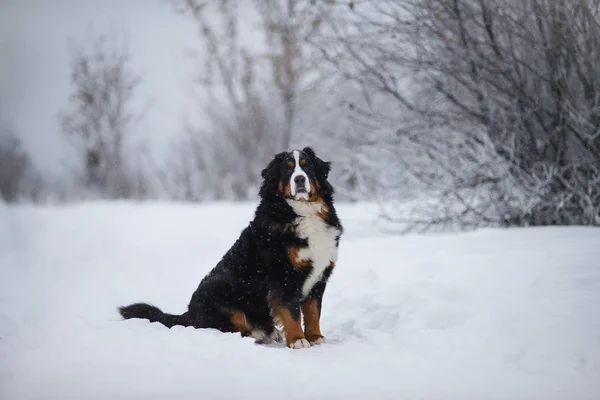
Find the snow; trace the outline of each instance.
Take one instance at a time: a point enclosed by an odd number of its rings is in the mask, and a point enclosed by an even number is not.
[[[262,346],[238,335],[180,327],[170,329],[140,320],[121,321],[115,307],[135,301],[149,301],[172,313],[183,312],[200,279],[220,258],[253,215],[254,204],[213,204],[201,205],[120,202],[48,207],[0,207],[0,399],[199,399],[229,399],[282,397],[292,399],[600,399],[600,230],[591,228],[538,228],[476,231],[471,233],[399,236],[383,232],[372,222],[375,210],[371,204],[339,205],[339,214],[345,226],[337,266],[324,298],[322,329],[329,343],[295,351],[279,345]]]

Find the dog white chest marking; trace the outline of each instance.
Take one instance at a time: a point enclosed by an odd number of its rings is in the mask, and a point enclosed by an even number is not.
[[[329,267],[331,262],[337,262],[338,250],[336,244],[336,238],[340,233],[338,229],[327,225],[323,219],[318,214],[322,206],[318,203],[312,203],[289,200],[288,202],[299,216],[296,220],[296,236],[308,240],[308,247],[301,249],[298,253],[298,257],[303,260],[310,260],[312,264],[312,271],[305,281],[302,288],[302,296],[306,297],[310,292],[316,283],[320,280],[325,269]]]

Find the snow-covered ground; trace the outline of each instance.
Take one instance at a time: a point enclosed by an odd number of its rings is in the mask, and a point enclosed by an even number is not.
[[[324,299],[322,326],[328,344],[295,351],[279,345],[259,346],[252,339],[210,330],[176,327],[170,330],[161,325],[139,320],[121,321],[115,307],[139,300],[152,302],[168,312],[183,312],[199,280],[220,258],[252,216],[253,205],[214,204],[201,206],[176,204],[90,203],[76,206],[45,208],[0,206],[0,399],[268,399],[525,399],[600,399],[600,229],[583,228],[548,228],[478,231],[469,233],[395,237],[380,231],[371,223],[375,209],[368,205],[346,205],[338,207],[347,231],[341,243],[339,262]]]

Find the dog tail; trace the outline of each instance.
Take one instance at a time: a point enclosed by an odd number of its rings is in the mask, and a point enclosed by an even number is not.
[[[158,308],[152,305],[144,303],[134,303],[134,304],[119,307],[119,312],[124,319],[130,319],[135,318],[142,319],[146,319],[152,322],[158,322],[170,328],[177,325],[184,326],[191,326],[188,313],[186,312],[180,315],[175,315],[164,313]]]

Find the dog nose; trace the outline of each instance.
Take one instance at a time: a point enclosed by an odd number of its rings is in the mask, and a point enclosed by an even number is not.
[[[297,186],[301,186],[303,187],[305,185],[306,179],[303,175],[299,175],[295,177],[294,180]]]

